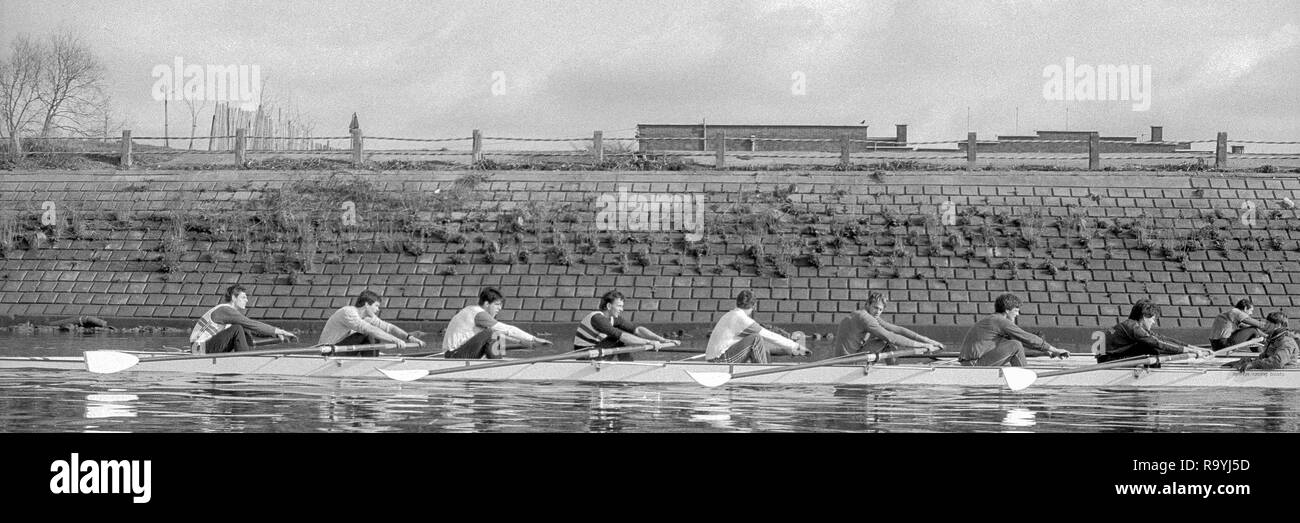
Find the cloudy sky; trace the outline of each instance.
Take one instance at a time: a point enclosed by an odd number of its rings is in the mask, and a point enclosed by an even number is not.
[[[911,140],[959,140],[969,130],[988,136],[1068,128],[1111,135],[1144,137],[1149,125],[1164,125],[1166,139],[1212,139],[1218,130],[1240,139],[1300,140],[1300,4],[1294,0],[1248,2],[1196,1],[1157,2],[867,1],[474,1],[413,2],[349,0],[249,2],[0,0],[0,34],[6,46],[19,32],[39,36],[62,30],[73,30],[95,49],[106,67],[111,96],[137,135],[162,133],[162,104],[151,97],[154,67],[182,58],[186,64],[257,65],[268,96],[297,105],[323,134],[345,134],[351,114],[356,111],[368,136],[463,137],[476,127],[493,136],[580,137],[599,129],[612,136],[630,136],[637,123],[870,124],[874,135],[892,136],[896,122],[909,124]],[[1045,67],[1065,67],[1068,59],[1079,65],[1150,66],[1150,110],[1136,112],[1131,101],[1044,99]],[[190,119],[172,106],[172,134]]]

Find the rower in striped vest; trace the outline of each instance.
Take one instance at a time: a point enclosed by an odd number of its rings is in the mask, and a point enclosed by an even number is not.
[[[495,319],[504,306],[503,296],[496,288],[488,287],[479,292],[477,304],[465,307],[450,320],[443,339],[442,346],[446,358],[473,359],[485,358],[498,359],[505,357],[505,348],[508,341],[515,341],[531,347],[538,345],[551,345],[551,341],[536,337],[518,328]]]
[[[646,345],[656,342],[663,342],[680,346],[680,342],[663,338],[644,326],[640,326],[622,317],[625,296],[617,290],[612,290],[601,296],[600,310],[588,314],[579,323],[573,343],[575,350],[608,348]],[[616,359],[620,361],[633,361],[631,354],[626,353],[599,358],[603,360]]]
[[[297,338],[296,334],[247,318],[244,313],[249,300],[245,288],[240,285],[232,285],[225,290],[225,302],[211,308],[199,318],[191,332],[190,338],[191,352],[196,354],[245,351],[253,347],[253,334],[265,337],[277,337],[284,341]]]

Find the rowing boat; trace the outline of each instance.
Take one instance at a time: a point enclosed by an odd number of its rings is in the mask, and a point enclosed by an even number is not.
[[[176,353],[135,353],[141,361],[124,373],[171,372],[204,375],[269,375],[310,377],[386,379],[381,371],[419,370],[439,371],[485,364],[485,360],[451,360],[443,358],[367,357],[304,355],[249,356],[151,361],[151,355],[172,356]],[[687,372],[721,372],[730,374],[794,366],[790,363],[752,364],[722,364],[697,361],[607,361],[559,360],[431,375],[423,381],[458,380],[684,384],[694,384]],[[1005,388],[1001,367],[964,367],[951,360],[906,362],[895,365],[831,365],[734,379],[736,385],[938,385]],[[1219,366],[1235,358],[1222,358],[1200,364],[1166,365],[1162,368],[1110,369],[1041,378],[1035,387],[1244,387],[1300,389],[1300,368],[1241,373]],[[83,371],[87,368],[83,357],[0,357],[0,369],[33,369]],[[1093,364],[1090,358],[1033,362],[1028,368],[1043,373]]]

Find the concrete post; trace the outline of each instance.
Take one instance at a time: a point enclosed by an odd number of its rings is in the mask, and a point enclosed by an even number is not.
[[[359,166],[362,164],[364,155],[364,139],[362,130],[359,128],[350,129],[352,152],[352,162],[355,166]]]
[[[1223,169],[1227,167],[1227,132],[1219,132],[1217,135],[1215,158],[1215,168]]]
[[[1100,151],[1099,132],[1092,132],[1089,134],[1088,151],[1088,170],[1099,170],[1100,166],[1099,155]]]
[[[131,137],[132,131],[128,130],[122,130],[121,147],[120,166],[124,168],[130,168],[132,165],[132,141]]]
[[[593,132],[593,152],[592,152],[594,161],[598,164],[602,163],[604,161],[603,154],[603,132],[598,130]]]
[[[908,141],[908,137],[907,130],[908,126],[905,124],[896,124],[896,134],[895,141],[901,144],[906,144]]]
[[[977,158],[976,150],[977,144],[977,132],[968,132],[967,143],[967,152],[968,170],[974,170]]]
[[[840,156],[840,162],[841,166],[847,169],[851,164],[850,150],[851,144],[849,136],[842,136],[840,144],[841,153]]]
[[[243,168],[246,162],[247,146],[247,129],[243,128],[236,129],[235,146],[234,154],[238,168]]]
[[[474,129],[472,133],[472,151],[471,160],[475,163],[482,161],[483,157],[482,150],[482,135],[480,130]]]
[[[720,169],[725,167],[725,154],[726,150],[725,139],[725,131],[718,131],[715,133],[716,149],[715,167]]]

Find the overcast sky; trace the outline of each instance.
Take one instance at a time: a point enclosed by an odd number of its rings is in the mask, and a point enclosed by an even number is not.
[[[477,127],[490,136],[583,137],[598,129],[615,136],[630,136],[637,123],[856,124],[865,120],[876,136],[893,136],[895,123],[907,123],[912,141],[961,139],[969,129],[986,136],[1066,129],[1077,130],[1098,130],[1104,135],[1145,136],[1150,125],[1164,125],[1166,139],[1212,139],[1217,130],[1239,139],[1300,140],[1300,2],[1292,0],[1249,2],[1197,1],[1156,2],[832,1],[581,1],[457,2],[297,1],[245,2],[0,0],[0,33],[6,46],[19,33],[42,36],[66,27],[80,34],[105,63],[111,95],[137,135],[162,133],[162,104],[151,97],[154,67],[182,58],[186,64],[257,65],[268,95],[293,102],[314,121],[318,134],[344,134],[354,111],[367,135],[456,138]],[[1044,99],[1044,67],[1065,65],[1068,58],[1080,65],[1150,66],[1150,110],[1136,112],[1131,101],[1068,101]],[[172,135],[190,120],[172,105]]]

